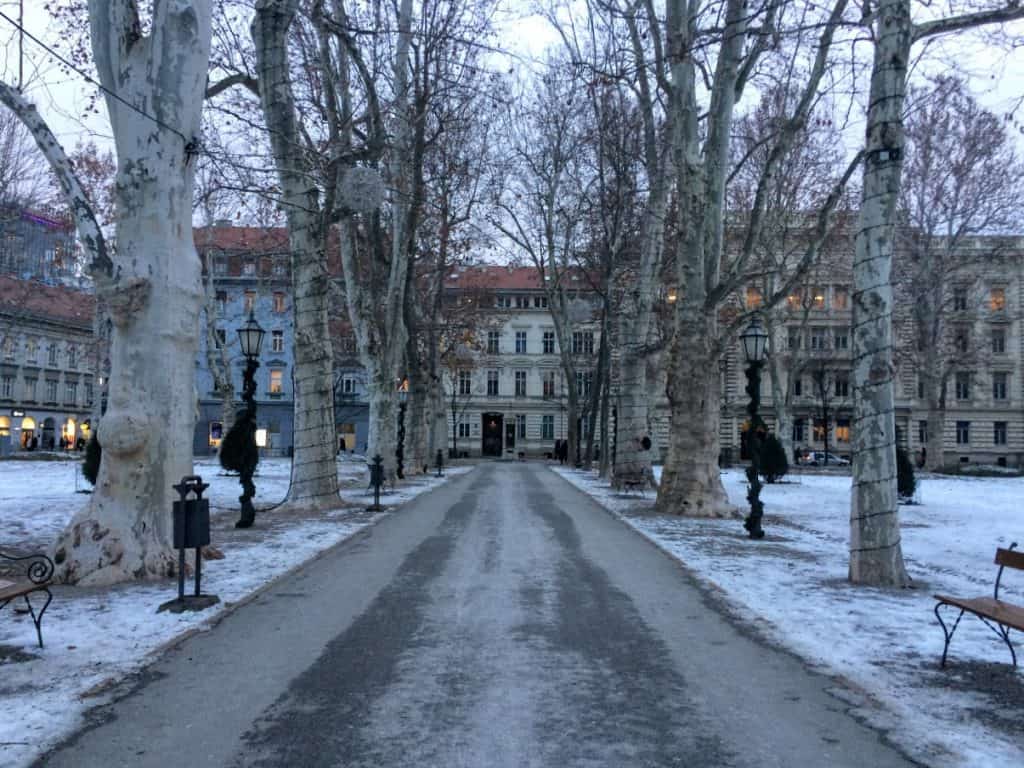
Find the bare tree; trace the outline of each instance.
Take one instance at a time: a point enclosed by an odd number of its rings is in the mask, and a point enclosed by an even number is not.
[[[906,160],[903,168],[896,247],[899,257],[894,265],[894,285],[901,298],[894,317],[897,337],[903,337],[899,362],[915,371],[928,406],[926,468],[936,470],[944,465],[944,431],[948,384],[955,375],[970,376],[970,371],[987,360],[991,346],[986,334],[977,333],[978,308],[984,305],[978,265],[999,255],[999,239],[987,238],[985,250],[969,247],[968,238],[1019,230],[1024,199],[1024,169],[1005,125],[997,116],[980,107],[960,78],[940,78],[928,89],[910,89],[907,97],[910,108],[905,122]]]
[[[16,88],[0,84],[0,99],[29,129],[62,187],[113,322],[109,407],[104,419],[104,456],[96,489],[87,506],[75,515],[57,543],[55,559],[63,580],[98,584],[133,578],[162,577],[175,570],[167,515],[175,482],[191,471],[196,318],[201,295],[199,269],[191,234],[191,186],[210,44],[211,8],[208,0],[183,0],[174,4],[156,4],[144,26],[136,0],[89,0],[88,9],[93,56],[111,120],[121,181],[117,195],[117,255],[113,263],[94,213],[67,156],[38,113]]]
[[[853,306],[854,411],[853,490],[851,502],[850,580],[856,583],[902,587],[909,583],[901,548],[897,506],[893,371],[892,284],[891,280],[897,211],[905,149],[903,122],[904,100],[913,43],[987,24],[1000,23],[1024,17],[1024,8],[1016,2],[998,2],[958,15],[944,16],[940,14],[916,24],[911,19],[911,0],[879,0],[867,17],[875,36],[865,149],[861,207],[855,250]]]

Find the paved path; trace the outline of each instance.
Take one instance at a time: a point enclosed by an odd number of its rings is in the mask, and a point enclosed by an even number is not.
[[[908,766],[908,762],[845,712],[842,704],[824,691],[832,683],[809,672],[798,661],[745,637],[707,605],[676,564],[541,465],[495,462],[481,466],[362,533],[228,618],[213,631],[188,640],[154,666],[131,694],[97,714],[94,724],[41,763],[48,768],[203,766],[298,768],[415,768],[715,766],[819,768]]]

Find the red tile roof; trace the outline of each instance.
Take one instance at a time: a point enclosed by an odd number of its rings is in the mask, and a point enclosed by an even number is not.
[[[91,326],[95,304],[94,296],[87,292],[61,286],[57,286],[0,275],[0,312],[12,314],[16,316],[28,316],[61,322]]]
[[[270,228],[237,226],[212,226],[208,227],[194,228],[194,239],[197,250],[202,251],[207,248],[213,247],[223,251],[237,251],[249,253],[277,253],[286,252],[288,248],[288,233],[285,227]]]
[[[468,289],[504,291],[518,290],[523,291],[539,291],[544,289],[537,269],[533,266],[523,267],[492,265],[479,265],[452,269],[445,279],[445,288],[450,289]],[[573,289],[578,288],[583,290],[589,287],[582,272],[573,271],[569,276],[567,286]]]

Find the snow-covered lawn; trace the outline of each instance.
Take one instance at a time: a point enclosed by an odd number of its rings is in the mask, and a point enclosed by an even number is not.
[[[802,474],[764,488],[766,538],[758,542],[748,538],[740,520],[695,520],[653,515],[653,494],[625,496],[614,492],[593,473],[557,467],[553,469],[681,561],[688,570],[729,605],[738,618],[827,673],[838,675],[864,694],[857,712],[880,727],[928,766],[969,766],[1024,765],[1024,675],[1013,670],[1006,645],[974,617],[965,616],[952,641],[947,669],[938,668],[944,639],[933,613],[933,592],[972,597],[991,594],[996,571],[993,561],[995,549],[1017,540],[1024,546],[1024,478],[919,478],[919,505],[900,506],[903,552],[916,588],[899,591],[852,587],[847,581],[850,477]],[[731,502],[746,514],[746,481],[740,469],[721,474]],[[1024,605],[1024,573],[1007,569],[1000,596]],[[1022,633],[1014,633],[1019,656],[1024,665]]]
[[[82,589],[58,587],[43,622],[44,649],[37,649],[34,628],[28,616],[12,613],[13,604],[0,612],[0,767],[13,768],[29,764],[35,756],[81,726],[83,711],[103,701],[104,692],[120,679],[146,665],[152,653],[186,631],[208,629],[220,614],[264,585],[382,517],[363,511],[372,498],[366,491],[368,473],[362,460],[344,459],[338,463],[343,498],[359,506],[318,515],[281,511],[257,512],[257,526],[245,531],[235,530],[240,489],[237,478],[223,474],[213,460],[197,460],[196,473],[211,483],[212,541],[226,557],[203,563],[203,592],[218,595],[222,603],[204,612],[189,614],[156,613],[156,607],[176,595],[176,583],[122,586],[111,589]],[[75,493],[77,461],[0,461],[0,550],[44,551],[88,496]],[[286,458],[261,461],[257,484],[257,511],[281,500],[287,491],[290,465]],[[422,477],[406,481],[396,492],[381,496],[385,506],[400,504],[471,468],[453,467],[446,470],[446,478]],[[79,478],[78,487],[89,487]]]

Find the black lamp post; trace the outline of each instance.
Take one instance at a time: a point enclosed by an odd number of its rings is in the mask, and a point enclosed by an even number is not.
[[[409,384],[408,379],[403,379],[398,385],[399,409],[396,456],[396,474],[399,479],[404,479],[404,452],[405,426],[404,422],[406,410]]]
[[[765,534],[761,526],[763,514],[763,504],[760,499],[761,484],[759,475],[760,471],[761,436],[765,426],[759,414],[760,392],[760,373],[766,356],[768,334],[756,315],[749,325],[740,335],[744,355],[748,365],[746,370],[747,384],[746,391],[750,399],[748,406],[749,424],[746,437],[751,463],[746,472],[748,481],[748,499],[751,511],[743,524],[752,539],[762,539]]]
[[[241,350],[246,360],[246,365],[243,375],[243,386],[242,397],[245,407],[236,417],[236,422],[241,421],[243,442],[239,466],[239,478],[243,491],[239,499],[241,506],[240,520],[236,523],[236,528],[250,528],[255,521],[255,510],[252,503],[255,489],[252,479],[259,457],[256,441],[256,406],[254,395],[256,390],[255,373],[259,366],[258,357],[265,332],[254,318],[254,314],[250,310],[250,316],[244,325],[237,330]]]

